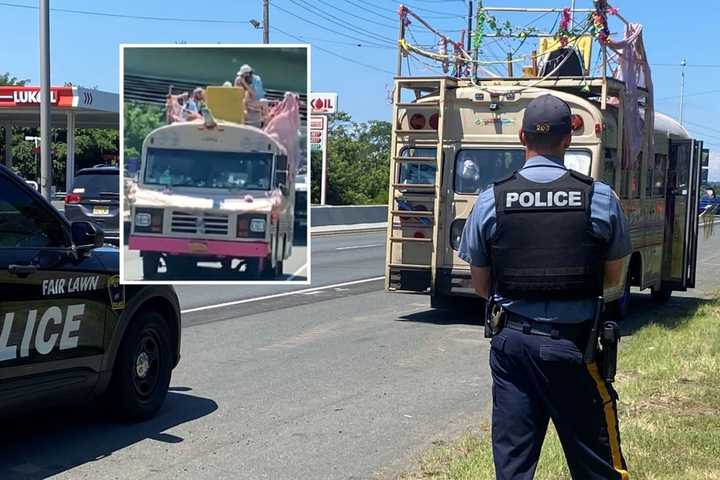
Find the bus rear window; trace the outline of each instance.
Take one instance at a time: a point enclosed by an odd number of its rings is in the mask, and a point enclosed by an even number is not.
[[[400,164],[399,179],[398,183],[418,185],[422,184],[435,185],[436,165],[427,161],[411,162],[405,161]],[[404,148],[401,152],[401,156],[406,157],[436,157],[436,148]]]
[[[525,151],[521,149],[474,149],[470,150],[462,150],[456,155],[455,170],[455,192],[463,194],[478,194],[493,183],[509,176],[515,171],[523,167],[525,160]],[[564,159],[565,167],[589,176],[591,161],[591,152],[584,150],[568,150]]]
[[[455,192],[463,194],[478,194],[492,183],[508,176],[522,167],[525,159],[525,151],[521,149],[467,149],[458,152],[455,163],[455,179],[454,184]]]

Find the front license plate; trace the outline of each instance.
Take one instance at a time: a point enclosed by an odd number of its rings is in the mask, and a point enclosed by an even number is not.
[[[108,215],[109,213],[109,208],[107,207],[96,206],[94,207],[93,208],[93,215]]]
[[[207,244],[203,242],[202,242],[192,241],[194,242],[189,242],[188,247],[189,252],[194,253],[206,253],[208,250]]]

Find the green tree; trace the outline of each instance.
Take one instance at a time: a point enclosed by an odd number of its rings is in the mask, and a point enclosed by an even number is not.
[[[124,152],[125,158],[139,157],[142,150],[142,144],[146,136],[153,130],[161,126],[165,123],[164,113],[162,108],[154,105],[143,104],[132,102],[126,102],[124,110]]]
[[[368,122],[354,122],[349,114],[342,112],[329,116],[328,155],[328,176],[326,198],[327,204],[340,205],[355,204],[359,205],[370,204],[387,204],[389,161],[389,153],[391,126],[389,122],[372,120]],[[312,200],[317,204],[320,199],[321,157],[320,152],[312,152]]]
[[[20,79],[16,77],[11,75],[8,71],[4,73],[0,74],[0,85],[17,85],[24,86],[31,81],[28,79]]]

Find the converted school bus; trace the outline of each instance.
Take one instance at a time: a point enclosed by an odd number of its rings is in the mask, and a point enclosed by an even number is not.
[[[526,106],[534,98],[549,93],[560,97],[572,107],[574,132],[571,146],[565,158],[566,166],[611,185],[620,198],[629,222],[632,245],[625,285],[615,291],[605,291],[605,298],[623,314],[627,311],[630,285],[651,289],[653,299],[666,301],[673,291],[694,287],[698,228],[697,203],[699,192],[702,143],[691,139],[684,128],[666,115],[654,114],[654,132],[645,129],[651,110],[643,110],[643,148],[636,162],[623,161],[623,103],[625,84],[612,78],[589,78],[561,77],[549,79],[462,79],[447,77],[397,77],[395,82],[391,152],[386,275],[386,289],[430,294],[433,307],[450,305],[452,296],[473,296],[469,265],[456,255],[464,224],[480,192],[496,181],[508,176],[521,167],[524,161],[524,148],[519,142],[518,133]],[[647,91],[639,89],[640,103],[646,103]],[[655,155],[649,155],[651,140],[655,145]]]

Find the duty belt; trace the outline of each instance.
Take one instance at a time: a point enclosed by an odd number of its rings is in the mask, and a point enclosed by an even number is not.
[[[576,324],[563,324],[539,321],[531,319],[506,311],[504,312],[505,318],[504,327],[505,327],[531,335],[537,335],[570,340],[577,343],[584,342],[587,338],[589,326],[588,322],[584,322]]]

